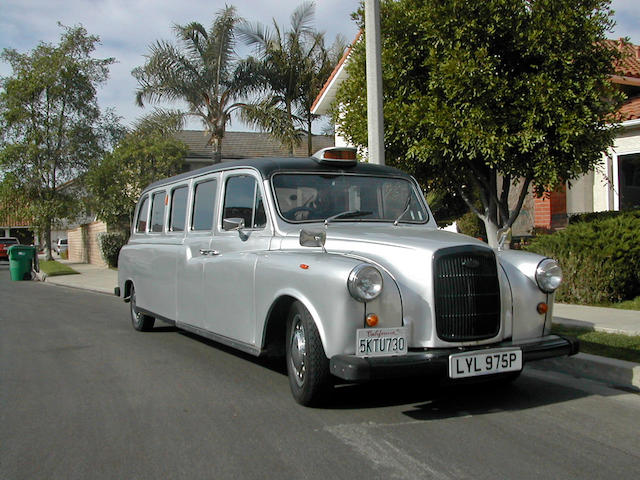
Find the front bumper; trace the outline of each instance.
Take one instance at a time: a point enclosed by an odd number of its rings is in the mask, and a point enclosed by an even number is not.
[[[362,381],[378,379],[433,375],[448,376],[449,355],[457,353],[507,347],[519,347],[523,353],[523,364],[530,361],[559,356],[576,354],[579,350],[579,341],[575,338],[555,335],[549,335],[532,341],[522,342],[507,341],[495,344],[478,347],[467,347],[447,349],[436,349],[424,351],[411,351],[401,356],[377,357],[358,357],[354,355],[336,355],[330,359],[330,370],[333,375],[348,381]]]

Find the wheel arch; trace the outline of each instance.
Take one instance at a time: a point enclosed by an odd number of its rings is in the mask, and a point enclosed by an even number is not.
[[[301,303],[309,312],[319,333],[323,345],[326,349],[326,341],[324,329],[321,320],[319,322],[318,313],[309,300],[298,292],[280,292],[272,303],[265,320],[265,325],[262,336],[262,348],[268,356],[279,356],[284,355],[285,348],[286,325],[288,313],[292,305],[297,301]]]
[[[133,286],[134,285],[133,280],[129,279],[124,282],[123,297],[124,301],[128,303],[130,301],[131,293]]]

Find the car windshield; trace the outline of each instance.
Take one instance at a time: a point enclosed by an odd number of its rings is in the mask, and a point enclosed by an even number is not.
[[[427,211],[418,197],[416,190],[411,182],[403,178],[367,176],[363,175],[283,173],[275,175],[272,180],[279,213],[286,222],[298,223],[322,221],[329,218],[331,222],[348,221],[365,221],[415,223],[425,223],[428,219]]]
[[[0,243],[6,244],[7,245],[12,244],[16,244],[18,243],[17,239],[13,238],[0,238]]]

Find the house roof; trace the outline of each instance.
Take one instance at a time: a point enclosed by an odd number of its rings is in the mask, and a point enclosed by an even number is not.
[[[288,149],[267,133],[253,132],[237,132],[227,131],[222,142],[222,159],[238,159],[262,157],[284,157],[288,155]],[[211,160],[212,156],[212,145],[208,144],[209,136],[206,131],[196,130],[184,130],[177,133],[176,137],[187,145],[189,151],[187,155],[189,159]],[[334,136],[318,135],[312,135],[312,143],[314,152],[324,148],[334,146]],[[294,157],[308,157],[306,135],[300,145],[294,148]]]
[[[628,77],[638,79],[640,80],[640,46],[629,43],[625,43],[623,38],[619,40],[608,40],[608,44],[615,46],[625,54],[624,57],[615,67],[617,74],[613,76],[612,80],[616,83],[622,83],[616,80],[620,77]]]
[[[622,122],[623,121],[635,120],[640,119],[640,97],[635,97],[628,101],[621,107],[619,111]]]
[[[311,108],[311,113],[318,115],[327,114],[335,98],[339,84],[346,78],[346,73],[344,73],[344,68],[347,60],[350,55],[353,48],[360,39],[363,31],[359,31],[351,45],[346,50],[316,98]]]

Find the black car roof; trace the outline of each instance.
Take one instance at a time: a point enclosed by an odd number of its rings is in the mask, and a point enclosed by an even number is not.
[[[351,164],[320,163],[316,158],[261,158],[223,162],[184,173],[155,182],[146,187],[143,192],[144,193],[155,188],[181,180],[221,171],[242,168],[251,168],[257,170],[264,179],[269,179],[274,173],[295,171],[300,172],[335,173],[339,174],[348,173],[353,173],[371,175],[387,175],[400,176],[409,178],[408,174],[392,167],[359,162]]]

